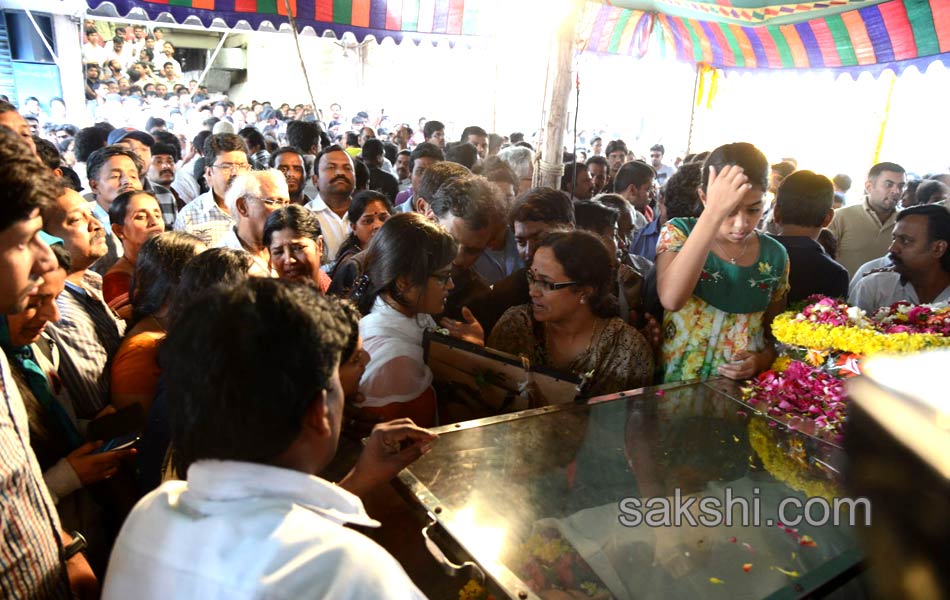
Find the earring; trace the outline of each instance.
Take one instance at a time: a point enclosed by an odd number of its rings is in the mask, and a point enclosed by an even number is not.
[[[587,303],[586,302],[586,298],[585,297],[581,297],[580,299],[580,303],[583,304]]]

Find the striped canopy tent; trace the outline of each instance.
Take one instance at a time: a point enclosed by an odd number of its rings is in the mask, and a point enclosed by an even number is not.
[[[910,65],[950,59],[950,3],[945,0],[831,0],[786,4],[752,0],[585,0],[577,30],[578,45],[586,51],[641,57],[650,52],[724,69],[804,69],[879,70],[890,67],[900,70]],[[504,10],[501,0],[86,0],[95,15],[108,7],[122,17],[137,9],[154,21],[167,15],[179,23],[196,22],[208,27],[217,21],[236,28],[242,21],[256,29],[267,23],[275,27],[287,21],[288,7],[300,31],[310,26],[317,34],[352,32],[361,40],[372,34],[376,39],[450,40],[490,36],[496,12]]]

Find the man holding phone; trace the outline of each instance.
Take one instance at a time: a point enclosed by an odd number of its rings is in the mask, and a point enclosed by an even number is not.
[[[44,482],[35,456],[30,446],[26,411],[4,354],[0,354],[0,451],[4,458],[0,463],[0,511],[0,597],[68,598],[71,590],[81,597],[96,597],[98,585],[85,559],[79,554],[64,562],[63,546],[73,540],[62,532],[54,505]],[[57,191],[48,171],[16,134],[4,127],[0,127],[0,312],[7,314],[22,311],[43,281],[43,275],[53,268],[55,261],[49,247],[38,235],[42,225],[40,209],[55,198]]]
[[[358,497],[387,481],[429,449],[436,436],[404,419],[375,426],[354,469],[336,485],[318,477],[336,453],[344,406],[338,368],[350,329],[341,311],[311,286],[273,279],[254,278],[231,289],[214,288],[180,314],[163,344],[163,372],[172,427],[173,467],[187,481],[167,481],[142,499],[129,515],[114,546],[104,587],[104,599],[303,598],[345,597],[353,599],[424,598],[393,557],[367,537],[343,525],[377,526]]]

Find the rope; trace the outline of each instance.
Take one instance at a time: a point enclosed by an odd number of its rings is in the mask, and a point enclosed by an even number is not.
[[[309,76],[304,60],[301,49],[294,15],[291,9],[290,0],[283,0],[285,5],[289,23],[291,25],[292,33],[301,67],[305,80],[308,92],[314,112],[314,117],[321,118],[321,112],[317,106],[310,81]]]
[[[538,160],[539,171],[539,175],[543,177],[544,176],[555,175],[558,179],[562,177],[565,171],[564,164],[560,162],[556,163],[548,162],[542,158]]]

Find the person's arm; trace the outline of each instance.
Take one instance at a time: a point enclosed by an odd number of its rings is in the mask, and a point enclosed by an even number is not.
[[[408,417],[377,425],[373,430],[356,464],[350,472],[339,482],[339,486],[358,496],[364,496],[377,486],[391,480],[403,469],[429,451],[437,435],[417,426]]]
[[[100,585],[83,552],[79,552],[66,560],[66,567],[69,584],[73,597],[82,600],[92,600],[100,598]],[[61,535],[64,546],[68,546],[74,539],[69,533],[62,531]]]
[[[663,307],[670,311],[677,311],[682,308],[693,293],[697,284],[714,238],[724,220],[733,212],[745,193],[751,186],[741,167],[729,164],[718,175],[714,168],[710,169],[705,208],[681,249],[677,252],[664,252],[658,255],[656,260],[658,283],[658,293]]]

